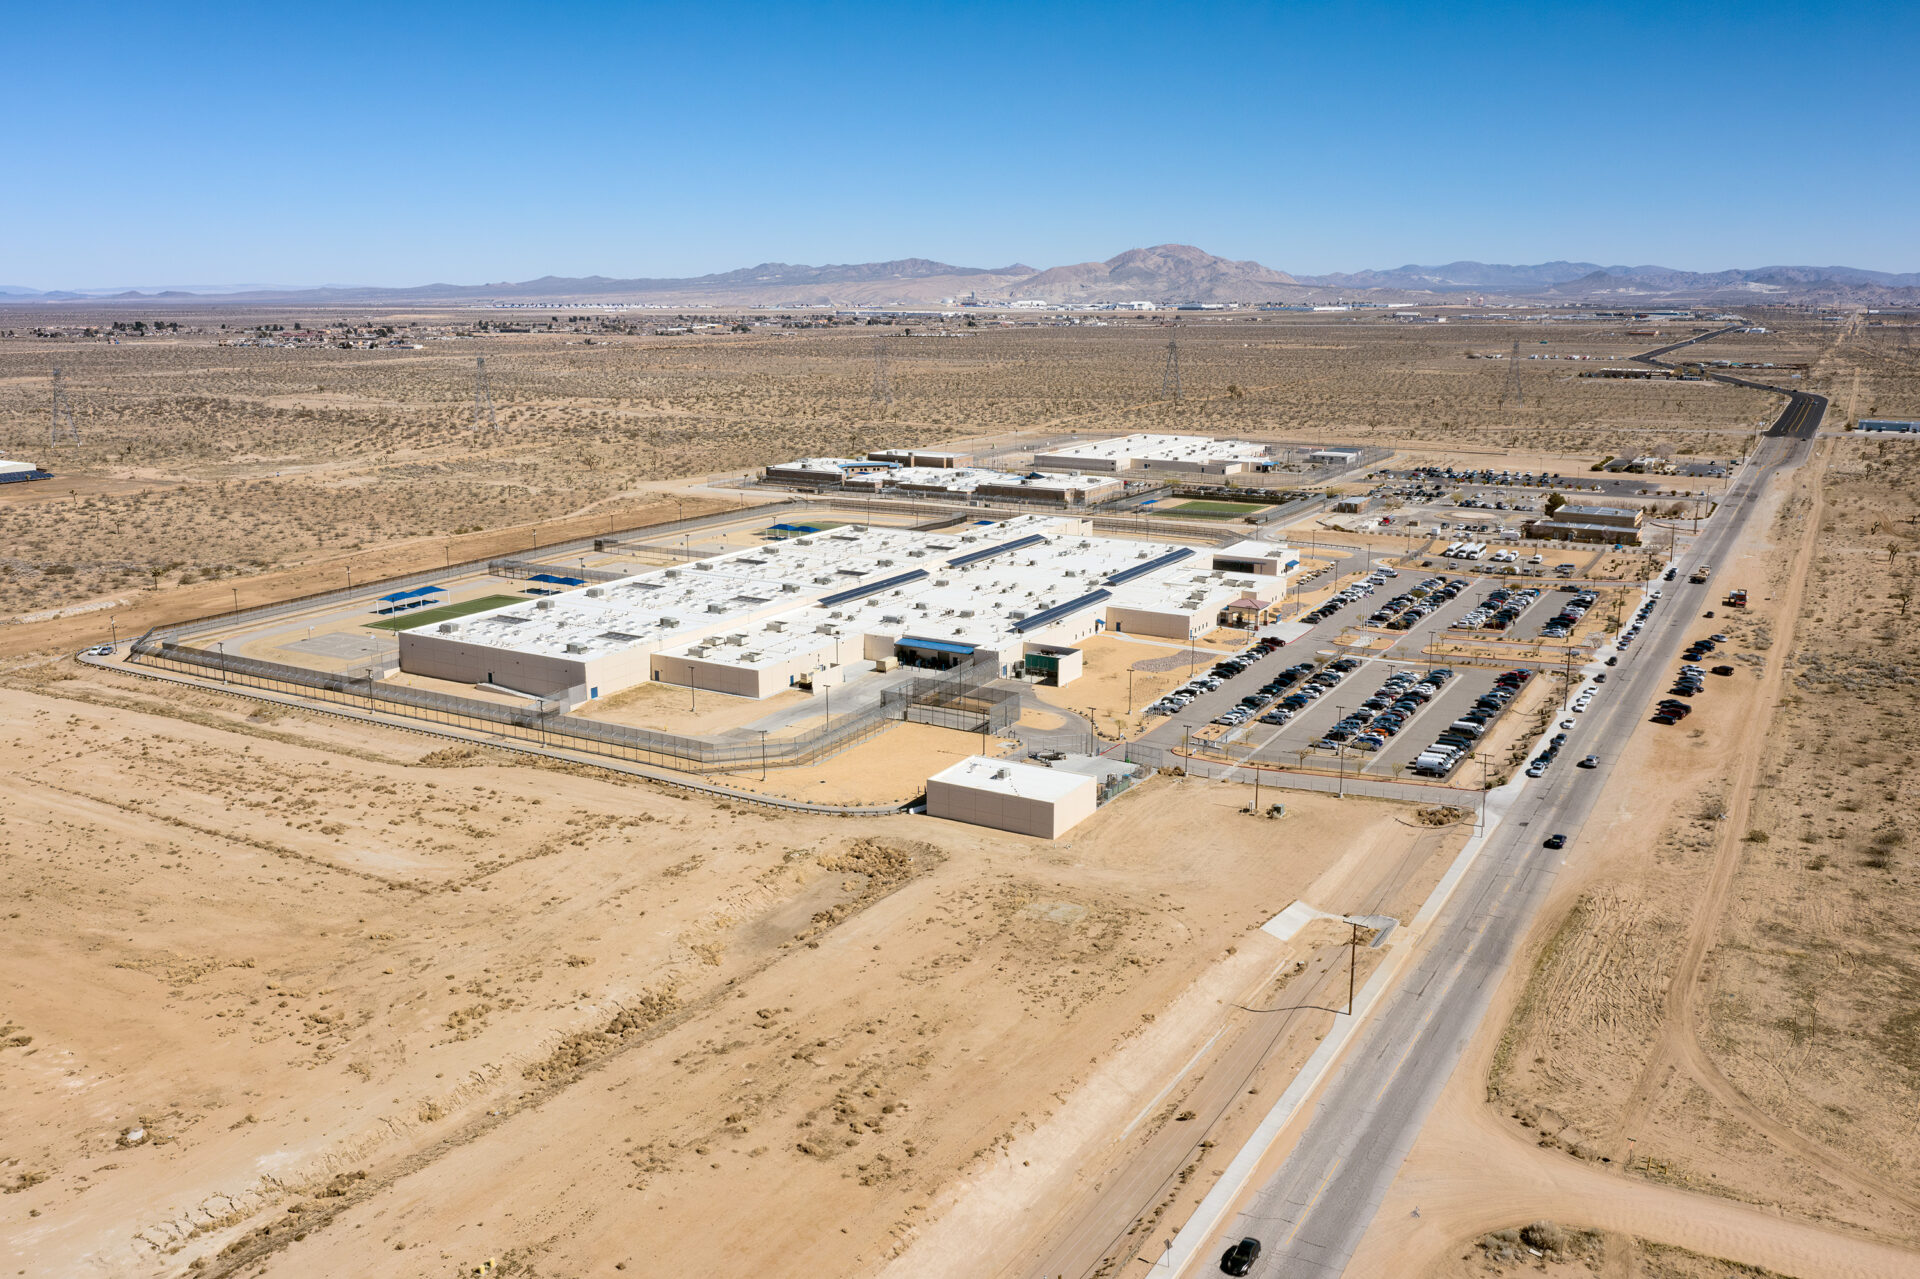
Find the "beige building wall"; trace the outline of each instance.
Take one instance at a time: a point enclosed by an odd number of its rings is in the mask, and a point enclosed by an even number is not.
[[[1089,776],[1068,794],[1058,799],[1030,799],[930,778],[927,790],[927,813],[931,816],[999,829],[1043,839],[1056,839],[1096,811],[1097,783]]]
[[[1107,608],[1107,629],[1123,633],[1185,640],[1198,631],[1212,628],[1198,624],[1195,614],[1182,610],[1113,606]]]

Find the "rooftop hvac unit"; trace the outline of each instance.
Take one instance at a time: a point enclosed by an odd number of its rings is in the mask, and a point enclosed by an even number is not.
[[[565,651],[571,654],[582,654],[588,651],[588,647],[585,643],[576,641],[571,641],[565,644]]]
[[[899,615],[883,615],[881,619],[882,624],[891,625],[895,625],[904,623],[904,617]]]
[[[831,635],[840,635],[841,629],[829,623],[822,623],[815,627],[816,633]]]
[[[936,587],[944,587],[949,585],[949,579],[944,578],[934,579],[933,585]]]
[[[670,615],[660,617],[658,625],[663,628],[671,628],[676,627],[680,624],[677,618]]]
[[[438,632],[444,634],[449,634],[454,633],[460,630],[460,624],[456,621],[447,621],[439,624],[437,628]]]
[[[604,596],[604,589],[600,587],[590,587],[585,591],[585,595],[590,598],[600,598]]]
[[[892,567],[896,561],[889,558],[880,558],[876,560],[877,567]]]
[[[974,609],[959,609],[958,616],[962,618],[971,618],[976,614]]]
[[[787,625],[785,621],[777,619],[766,622],[766,629],[770,632],[781,632],[785,630]]]
[[[554,606],[553,600],[549,599],[540,599],[535,602],[536,609],[541,610],[551,610]]]
[[[712,565],[704,561],[693,563],[691,567],[700,570],[710,570]]]
[[[727,605],[717,602],[707,604],[705,612],[716,614],[724,613],[728,611]]]
[[[703,645],[697,645],[689,648],[687,651],[689,657],[705,659],[708,651],[707,647]]]
[[[925,601],[914,603],[914,608],[920,611],[927,611],[929,607]]]
[[[663,575],[668,578],[677,578],[681,576],[681,570],[677,568],[667,568]]]
[[[781,588],[783,593],[796,593],[801,589],[797,583],[787,582],[789,583],[783,583]]]

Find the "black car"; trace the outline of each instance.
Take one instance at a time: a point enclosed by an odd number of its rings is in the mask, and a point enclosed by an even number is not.
[[[1233,1276],[1247,1276],[1261,1253],[1262,1247],[1258,1239],[1246,1237],[1226,1251],[1221,1258],[1220,1268],[1225,1274]]]
[[[1548,837],[1544,842],[1544,847],[1551,849],[1561,849],[1565,847],[1567,840],[1566,835],[1557,833]]]

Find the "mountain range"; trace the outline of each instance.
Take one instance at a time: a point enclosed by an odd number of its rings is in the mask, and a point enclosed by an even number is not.
[[[334,286],[310,288],[190,286],[158,290],[41,291],[0,285],[0,302],[154,302],[402,305],[491,301],[552,303],[625,301],[697,307],[763,305],[938,306],[971,297],[998,302],[1032,298],[1053,303],[1328,303],[1337,297],[1390,303],[1437,304],[1471,293],[1492,300],[1642,304],[1660,302],[1791,302],[1821,305],[1920,305],[1920,273],[1899,274],[1851,267],[1777,266],[1703,273],[1651,265],[1614,266],[1568,261],[1516,266],[1467,261],[1317,276],[1290,274],[1255,262],[1223,259],[1188,245],[1168,244],[1126,251],[1106,260],[1038,269],[1018,263],[1002,267],[965,267],[921,258],[821,266],[773,263],[691,278],[542,277],[536,280],[465,285],[439,283],[401,288]]]

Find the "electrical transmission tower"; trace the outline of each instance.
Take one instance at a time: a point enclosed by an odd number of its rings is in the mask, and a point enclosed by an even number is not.
[[[80,443],[80,436],[66,394],[63,373],[59,367],[53,367],[52,374],[51,409],[49,447],[65,442]]]
[[[876,337],[874,344],[874,362],[872,396],[874,402],[886,406],[892,405],[894,399],[890,376],[886,339],[882,337]]]
[[[477,357],[474,390],[473,415],[471,429],[497,430],[498,426],[495,417],[494,406],[491,398],[484,357]]]
[[[1524,407],[1524,394],[1520,374],[1520,344],[1516,339],[1512,345],[1506,381],[1501,400],[1503,405],[1510,399],[1519,407]]]
[[[1176,337],[1170,333],[1163,373],[1161,399],[1171,401],[1176,407],[1180,400],[1180,381],[1179,356]]]

